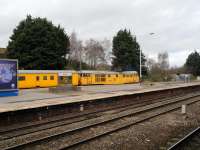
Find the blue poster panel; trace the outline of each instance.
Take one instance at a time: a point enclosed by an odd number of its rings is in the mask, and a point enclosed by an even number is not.
[[[17,71],[18,67],[17,60],[1,59],[0,60],[0,91],[9,91],[16,90],[18,88],[17,85]]]

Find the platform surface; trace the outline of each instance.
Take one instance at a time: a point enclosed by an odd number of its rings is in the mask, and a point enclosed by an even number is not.
[[[4,97],[0,98],[0,113],[19,110],[34,108],[48,106],[63,104],[79,102],[92,100],[123,95],[126,95],[138,93],[142,93],[152,91],[179,87],[196,85],[200,85],[200,82],[196,82],[194,83],[157,83],[154,85],[144,85],[140,86],[140,84],[136,84],[114,85],[103,85],[89,86],[85,86],[81,87],[82,91],[68,91],[65,93],[61,93],[57,94],[49,93],[47,88],[22,90],[20,91],[19,96],[13,97]]]

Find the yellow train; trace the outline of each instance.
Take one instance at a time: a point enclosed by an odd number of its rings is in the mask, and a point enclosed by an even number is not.
[[[22,89],[25,88],[49,87],[54,87],[59,85],[57,84],[61,84],[66,83],[73,85],[71,86],[91,85],[99,85],[104,84],[102,85],[111,84],[119,84],[138,83],[139,81],[139,77],[137,71],[120,72],[98,71],[81,71],[81,72],[70,70],[19,70],[18,73],[18,88]]]
[[[58,73],[52,71],[38,70],[22,70],[18,71],[18,88],[22,89],[24,88],[28,88],[45,87],[53,87],[58,85]]]
[[[76,72],[72,73],[72,84],[73,86],[90,85],[99,85],[104,84],[102,85],[111,84],[121,84],[134,83],[138,83],[139,81],[139,77],[137,72],[135,71],[120,72],[96,71],[85,71],[83,72]]]

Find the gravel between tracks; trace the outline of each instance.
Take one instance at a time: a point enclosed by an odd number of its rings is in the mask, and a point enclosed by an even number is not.
[[[120,142],[121,137],[119,137],[118,139],[117,137],[116,141],[112,141],[112,139],[107,141],[110,142],[112,147],[114,142],[119,141],[118,144],[114,144],[114,147],[107,148],[110,149],[129,149],[125,147],[126,148],[121,148],[121,145],[118,145]],[[55,146],[54,149],[57,149],[58,148],[60,143],[54,144],[54,142],[50,144],[46,144],[49,146],[52,145],[50,146]],[[148,143],[153,140],[149,139],[151,138],[147,138],[143,139],[142,137],[143,141],[143,142],[147,142]],[[163,127],[163,124],[165,128],[165,124],[162,122],[161,122],[162,124],[156,128],[162,131],[163,130],[159,127]],[[123,137],[122,142],[127,141],[131,136],[130,134],[129,137]],[[105,149],[108,147],[104,147],[104,143],[102,144],[99,143],[98,145],[100,145],[100,149]],[[148,133],[151,134],[149,133],[154,133],[154,134],[154,135],[148,136],[151,137],[155,137],[155,136],[155,132],[153,132],[153,130],[146,130],[148,131],[152,131],[152,132]],[[105,138],[107,137],[111,137],[111,136],[119,133],[122,131],[118,132],[117,132],[113,134],[108,135],[110,136],[105,136]],[[66,131],[66,129],[62,128],[64,129],[59,128],[60,132],[64,132],[60,130],[62,130]],[[24,140],[28,140],[29,138],[27,135],[24,139]],[[120,121],[117,122],[112,125],[120,124]],[[103,125],[102,127],[100,126],[101,127],[97,130],[101,132],[101,128],[103,128]],[[47,135],[50,132],[45,133],[44,131],[43,134]],[[92,146],[91,149],[96,149],[98,148],[96,148]],[[91,141],[89,144],[85,144],[82,146],[86,145],[90,145],[90,143],[92,143]],[[96,132],[96,129],[95,129],[93,130],[92,131],[92,132]],[[54,129],[53,131],[52,129],[52,133],[56,130]],[[33,136],[39,136],[35,134],[34,134]],[[178,116],[182,119],[184,118],[181,116],[182,117]],[[101,139],[97,141],[101,141],[102,138],[99,138]],[[144,136],[147,133],[143,133]],[[83,148],[85,149],[89,149],[91,148]],[[198,96],[196,99],[199,100]],[[79,138],[78,137],[74,139],[74,140]],[[137,137],[137,135],[136,135],[133,137]],[[123,124],[123,120],[122,118],[122,122]],[[136,133],[138,132],[133,132],[135,133],[133,135]],[[19,139],[20,141],[23,139]],[[48,143],[47,141],[44,143]],[[77,149],[81,149],[79,148],[77,147]],[[140,149],[139,147],[136,149]],[[135,147],[137,144],[134,146],[135,149]],[[131,149],[133,149],[133,148],[132,146]],[[190,117],[186,118],[189,119],[189,118]],[[87,123],[86,121],[87,125],[89,122]],[[58,130],[56,128],[57,132]],[[163,142],[159,143],[162,144],[162,143]],[[127,145],[128,144],[124,145],[127,146]],[[177,117],[176,119],[178,120]],[[124,131],[126,130],[121,130]],[[141,130],[136,130],[139,131]],[[158,132],[161,133],[163,132]],[[124,119],[126,119],[125,117]],[[126,123],[125,121],[124,123]],[[151,125],[153,125],[152,123]],[[144,129],[143,131],[145,131]],[[176,131],[178,131],[177,129]],[[170,133],[169,131],[168,133]],[[173,133],[175,133],[174,131]],[[158,139],[157,141],[159,141]],[[65,141],[64,143],[66,143]],[[10,144],[12,144],[11,142]],[[159,145],[158,143],[157,145]],[[145,130],[145,127],[144,128]],[[139,134],[138,135],[139,137]],[[95,140],[94,141],[95,143]],[[115,147],[116,146],[118,147]]]
[[[126,119],[125,122],[123,120],[125,119],[123,118],[121,122],[120,122],[117,122],[112,125],[116,125],[119,124],[120,126],[120,123],[122,124],[125,123],[126,125]],[[52,149],[57,149],[59,147],[63,147],[56,144],[52,143],[52,146],[53,147],[55,147]],[[67,142],[73,139],[76,141],[76,139],[79,139],[79,137],[75,138],[74,137],[66,141],[66,139],[64,143],[63,141],[63,145],[65,143],[66,145],[66,142],[69,143]],[[94,134],[97,130],[98,129],[93,129],[95,130],[92,130],[91,134],[93,132]],[[104,132],[102,131],[101,130],[101,125],[100,128],[98,130],[97,135],[98,133],[99,132]],[[50,146],[51,144],[48,144],[48,141],[47,141],[43,144],[47,143],[47,146]],[[28,140],[29,139],[28,135],[24,140]],[[42,148],[43,149],[44,148],[45,150],[45,147],[40,147],[40,150]],[[142,118],[144,118],[144,116],[146,116],[144,113]],[[111,130],[113,128],[111,125]],[[44,137],[44,133],[43,131],[43,135]],[[45,135],[47,134],[49,133],[45,133]],[[38,136],[38,133],[37,136],[39,137],[41,136]],[[196,98],[197,100],[199,99],[197,98]],[[148,113],[147,117],[149,115]],[[36,146],[35,148],[37,149]],[[20,140],[22,140],[21,138]],[[12,144],[11,142],[10,144]],[[87,133],[88,135],[88,132]],[[55,146],[56,145],[58,146]]]
[[[189,106],[187,106],[187,116],[184,116],[180,114],[180,110],[175,111],[162,115],[156,117],[128,128],[109,135],[97,139],[99,140],[93,140],[85,144],[80,145],[72,148],[70,149],[81,150],[111,150],[109,149],[116,150],[156,150],[160,148],[162,146],[166,146],[168,141],[173,138],[178,136],[179,135],[183,132],[187,133],[188,132],[192,129],[196,127],[200,124],[200,101]]]

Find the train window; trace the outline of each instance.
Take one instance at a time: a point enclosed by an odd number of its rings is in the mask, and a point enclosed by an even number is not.
[[[104,78],[105,76],[105,74],[101,74],[101,77]]]
[[[24,81],[25,80],[25,76],[19,76],[18,79],[20,81]]]
[[[50,76],[50,80],[54,80],[54,76]]]
[[[116,77],[118,77],[118,74],[116,74]]]
[[[100,78],[99,74],[95,74],[95,80],[96,82],[100,82],[101,81]]]
[[[47,76],[43,76],[43,80],[47,80]]]
[[[109,73],[108,77],[112,76],[110,75]]]
[[[38,76],[36,76],[36,81],[39,81],[40,79],[40,77]]]
[[[125,77],[125,75],[122,76]]]

